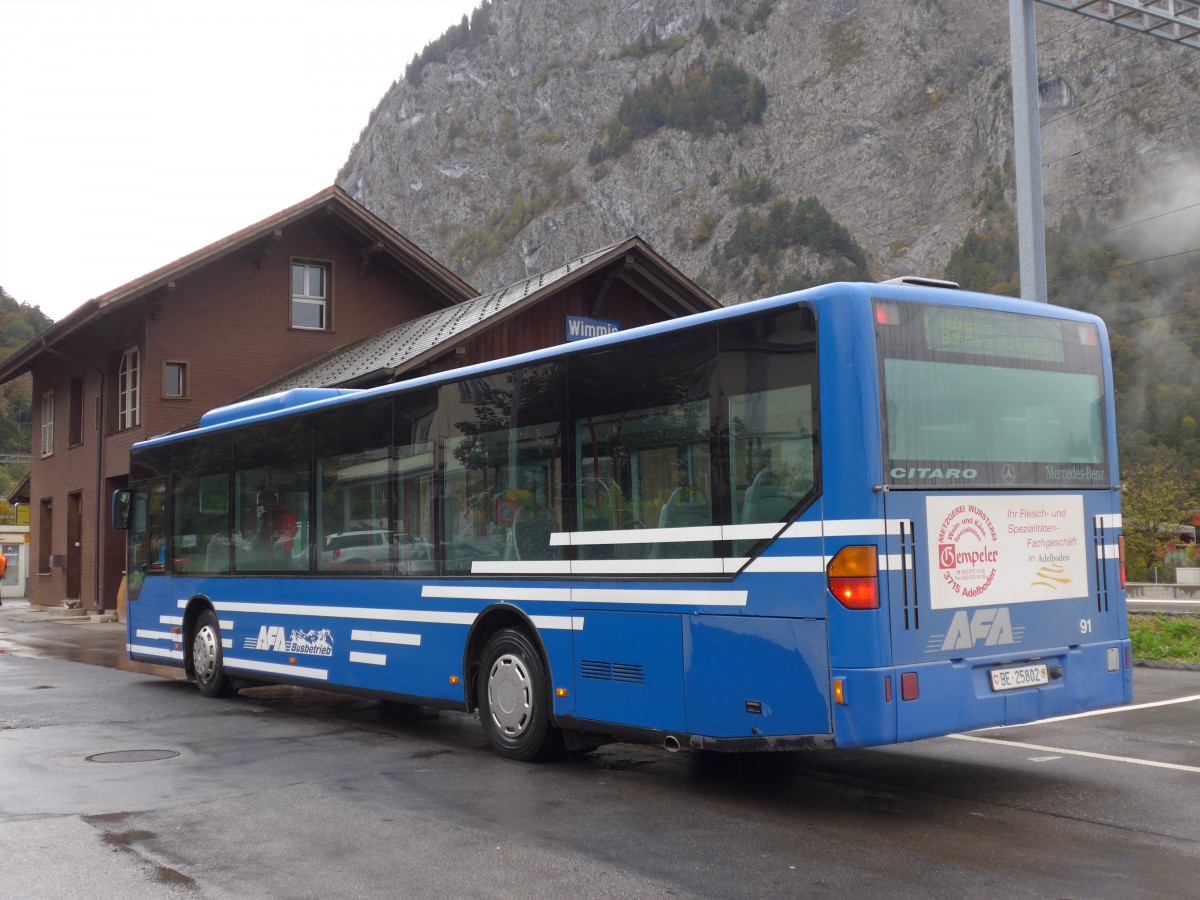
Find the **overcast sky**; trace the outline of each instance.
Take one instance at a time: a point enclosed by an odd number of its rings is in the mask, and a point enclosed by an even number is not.
[[[479,0],[1,0],[0,5],[0,285],[18,301],[39,307],[56,321],[82,303],[304,199],[331,184],[375,105],[417,52],[476,7]]]

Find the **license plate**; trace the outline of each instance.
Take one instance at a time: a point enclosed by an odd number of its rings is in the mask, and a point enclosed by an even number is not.
[[[1003,691],[1048,684],[1048,673],[1046,664],[1037,664],[1025,666],[997,669],[990,671],[992,686],[994,691]]]

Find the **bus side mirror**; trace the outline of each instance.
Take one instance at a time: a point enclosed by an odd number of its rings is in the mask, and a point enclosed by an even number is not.
[[[130,522],[132,506],[133,491],[127,489],[114,491],[111,503],[111,521],[113,529],[128,531],[130,527]]]

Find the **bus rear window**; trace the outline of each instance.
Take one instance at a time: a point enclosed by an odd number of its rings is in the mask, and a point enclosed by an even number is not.
[[[876,324],[882,387],[885,478],[893,487],[1108,487],[1108,472],[1104,417],[1103,364],[1098,333],[1094,324],[962,308],[877,301]]]

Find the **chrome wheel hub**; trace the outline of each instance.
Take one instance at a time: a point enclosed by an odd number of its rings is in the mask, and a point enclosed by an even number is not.
[[[533,684],[528,670],[523,660],[511,654],[504,654],[495,661],[488,675],[487,689],[490,715],[493,722],[508,737],[518,737],[527,729],[531,718],[533,702]]]
[[[218,655],[217,637],[211,627],[205,625],[196,633],[193,643],[193,662],[196,678],[201,681],[207,681],[211,679],[216,668]]]

